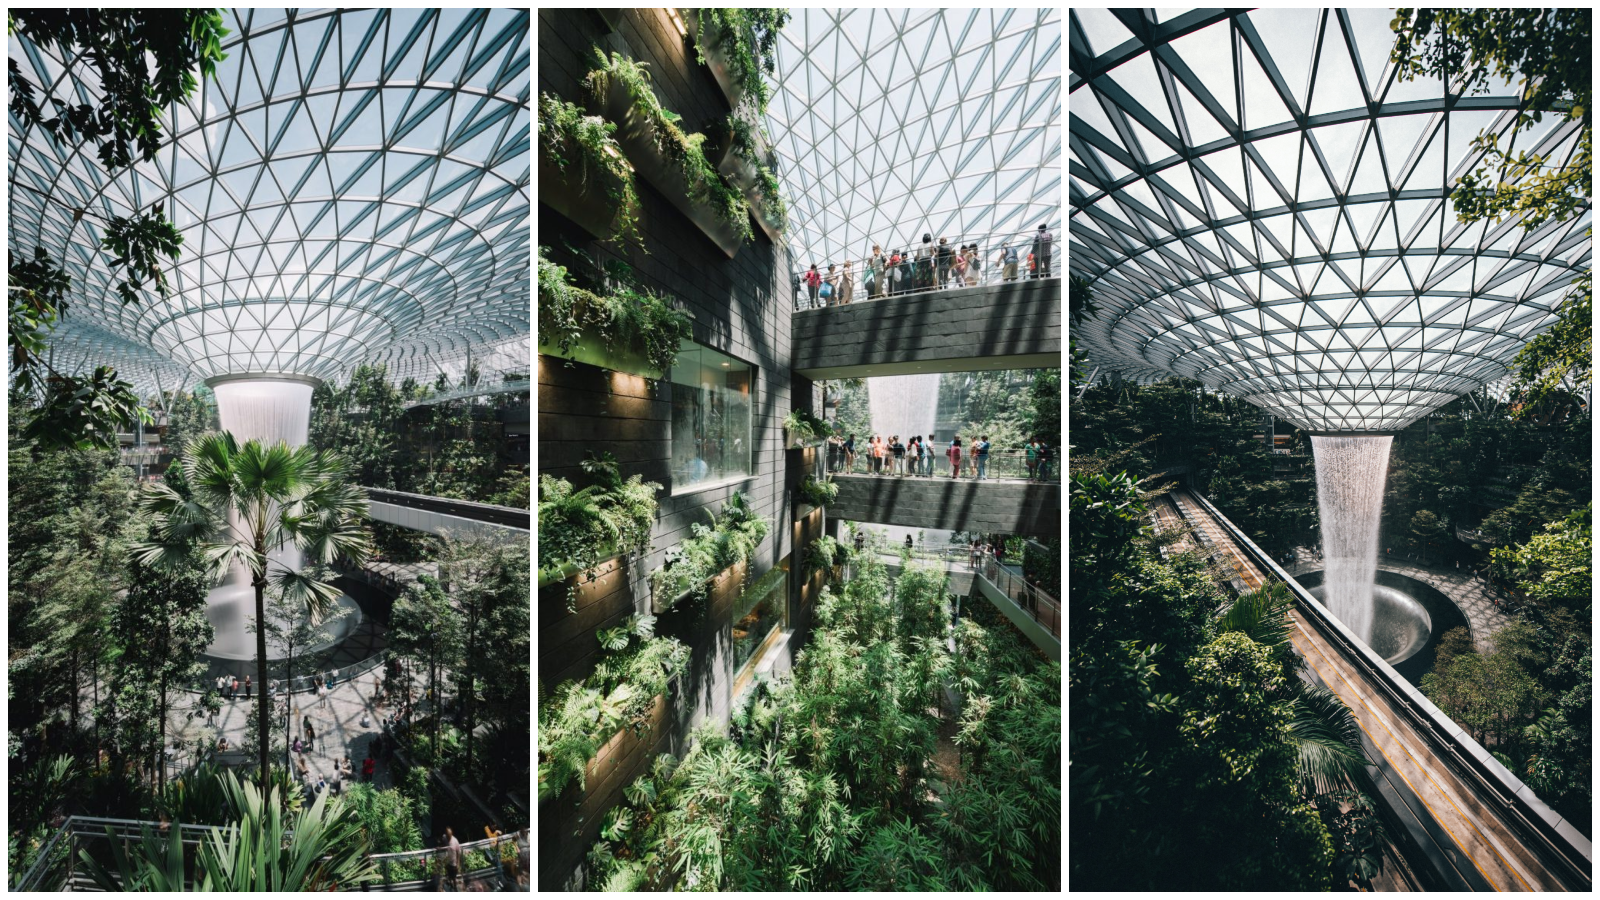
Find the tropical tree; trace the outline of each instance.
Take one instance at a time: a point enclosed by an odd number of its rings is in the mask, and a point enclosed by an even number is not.
[[[1486,88],[1491,74],[1507,81],[1517,79],[1525,105],[1507,134],[1514,137],[1552,114],[1579,125],[1576,151],[1565,166],[1549,165],[1551,158],[1524,150],[1513,156],[1497,145],[1500,136],[1487,128],[1474,139],[1473,148],[1486,152],[1479,169],[1460,178],[1450,198],[1460,223],[1519,215],[1526,230],[1581,214],[1588,205],[1592,181],[1592,83],[1591,8],[1398,9],[1391,26],[1398,36],[1392,55],[1403,81],[1422,75],[1446,78],[1455,92]],[[1515,389],[1524,395],[1524,414],[1562,390],[1564,381],[1579,390],[1589,383],[1592,364],[1592,276],[1587,270],[1576,278],[1555,326],[1527,343],[1515,359]]]
[[[13,57],[8,70],[9,112],[26,129],[41,129],[63,148],[92,144],[107,175],[116,176],[139,160],[151,162],[171,137],[162,112],[188,99],[221,59],[221,38],[226,35],[220,9],[109,8],[11,8],[7,30],[45,48],[52,46],[84,80],[98,87],[95,105],[70,90],[78,74],[47,86],[42,97]],[[66,313],[72,278],[41,246],[31,254],[13,253],[8,265],[9,327],[13,389],[39,398],[40,406],[29,418],[27,436],[45,446],[115,447],[115,433],[138,418],[150,422],[129,385],[109,366],[100,366],[90,375],[63,374],[50,364],[47,352],[51,332]],[[70,210],[75,221],[86,216],[99,220],[102,248],[112,256],[109,266],[126,270],[115,290],[124,305],[142,302],[146,283],[162,298],[170,292],[160,258],[179,259],[183,239],[157,200],[148,211],[110,217],[89,207]]]
[[[213,628],[206,614],[207,583],[197,559],[170,571],[148,569],[135,561],[130,565],[129,591],[111,617],[111,629],[119,654],[112,668],[111,682],[122,730],[130,732],[132,746],[143,751],[138,757],[157,765],[156,789],[165,783],[166,767],[162,762],[170,691],[189,686],[203,669],[197,658],[213,640]],[[139,740],[141,730],[154,740]]]
[[[151,522],[151,539],[138,545],[136,555],[144,565],[169,569],[183,564],[192,543],[199,542],[212,579],[217,579],[236,565],[245,567],[254,593],[255,623],[267,622],[265,594],[270,584],[293,601],[303,603],[312,619],[320,619],[339,598],[339,589],[314,577],[315,570],[298,571],[270,558],[268,552],[291,546],[300,550],[309,566],[328,565],[341,558],[360,565],[372,549],[366,528],[367,502],[364,493],[346,480],[344,463],[337,454],[251,440],[240,446],[231,433],[201,436],[185,448],[183,470],[191,497],[186,498],[166,484],[147,484],[140,503]],[[259,778],[265,792],[269,776],[270,697],[258,691]],[[256,628],[256,667],[258,682],[265,681],[267,629]]]
[[[459,662],[463,653],[461,616],[438,579],[429,575],[423,575],[405,589],[392,607],[389,637],[390,653],[421,663],[427,674],[427,682],[437,710],[440,696],[441,678],[445,670]],[[431,738],[434,757],[437,758],[441,717],[435,713]]]

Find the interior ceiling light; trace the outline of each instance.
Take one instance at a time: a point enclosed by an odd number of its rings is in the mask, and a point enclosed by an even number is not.
[[[439,371],[461,370],[468,355],[488,372],[487,357],[517,358],[526,372],[530,308],[530,132],[529,15],[525,10],[443,9],[337,11],[227,10],[226,58],[189,101],[163,111],[173,136],[155,158],[108,177],[90,146],[69,148],[9,120],[9,252],[29,254],[38,244],[66,266],[73,280],[72,314],[52,338],[53,365],[67,372],[109,363],[142,390],[185,386],[205,378],[236,373],[272,373],[331,378],[362,362],[387,364],[391,377],[432,381]],[[113,289],[121,275],[98,245],[103,218],[147,209],[160,202],[185,238],[180,263],[167,267],[172,295],[123,307]],[[80,63],[67,67],[57,53],[12,36],[9,56],[36,85],[54,95],[94,101],[97,89]]]
[[[797,265],[862,260],[876,241],[884,250],[907,249],[927,232],[955,243],[1010,232],[1034,232],[1041,223],[1059,233],[1061,128],[1060,7],[1038,9],[798,9],[779,35],[777,73],[766,119],[780,163],[777,173],[789,210],[788,240]]]
[[[1592,211],[1526,232],[1519,219],[1459,225],[1448,196],[1457,178],[1477,168],[1482,157],[1470,144],[1483,129],[1499,135],[1503,149],[1548,154],[1549,165],[1565,166],[1575,154],[1579,126],[1551,115],[1513,138],[1506,133],[1520,104],[1515,87],[1492,77],[1488,94],[1447,93],[1441,79],[1396,80],[1388,9],[1279,9],[1248,12],[1074,9],[1070,15],[1069,268],[1092,284],[1099,313],[1075,330],[1093,365],[1138,382],[1182,375],[1236,395],[1313,431],[1383,431],[1401,428],[1460,396],[1501,379],[1522,345],[1553,323],[1572,278],[1590,267]]]

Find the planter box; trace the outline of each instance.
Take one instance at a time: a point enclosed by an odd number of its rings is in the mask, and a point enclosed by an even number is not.
[[[637,111],[631,95],[625,87],[614,82],[608,86],[606,97],[591,100],[591,110],[619,126],[613,135],[638,175],[644,178],[674,205],[730,258],[735,256],[743,241],[743,236],[735,226],[724,221],[711,206],[692,197],[681,173],[660,150],[656,125]]]
[[[621,193],[621,180],[611,172],[581,162],[580,150],[568,140],[563,155],[569,161],[566,171],[558,169],[541,148],[538,158],[539,201],[559,212],[599,240],[609,240],[616,237],[623,211],[612,197]]]
[[[538,587],[542,588],[555,583],[563,581],[582,571],[576,563],[567,562],[555,567],[547,568],[541,567],[538,571]],[[618,556],[614,547],[609,546],[602,549],[601,554],[592,569]]]
[[[688,595],[700,586],[691,582],[687,576],[680,576],[658,590],[652,585],[652,595],[651,600],[652,614],[658,615],[679,608]],[[742,570],[746,563],[738,563],[713,576],[704,583],[709,604],[712,593],[722,588],[731,575]]]
[[[658,380],[664,377],[664,373],[651,365],[642,354],[624,348],[608,348],[603,340],[597,335],[586,332],[564,352],[559,347],[541,342],[538,347],[538,352],[543,355],[580,362],[606,369],[637,375],[652,380]]]
[[[764,196],[756,167],[736,154],[729,151],[719,165],[719,170],[745,197],[753,219],[774,243],[779,242],[784,230],[779,223],[766,213],[764,206]]]
[[[717,35],[703,33],[701,20],[692,8],[686,8],[681,10],[688,28],[695,39],[696,46],[700,48],[700,55],[705,58],[707,67],[728,101],[731,110],[737,110],[745,96],[745,90],[732,71],[727,54],[713,40]]]

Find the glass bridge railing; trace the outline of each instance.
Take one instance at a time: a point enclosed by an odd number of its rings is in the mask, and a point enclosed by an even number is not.
[[[886,456],[879,462],[875,462],[868,448],[858,443],[853,461],[845,455],[840,445],[830,445],[826,453],[818,454],[826,459],[826,473],[838,475],[865,475],[882,477],[929,478],[952,478],[952,465],[945,453],[949,443],[940,441],[934,448],[931,470],[927,460],[904,459],[898,463],[893,457]],[[983,480],[1006,481],[1028,481],[1059,484],[1061,477],[1055,448],[1051,448],[1050,456],[1041,461],[1036,453],[1031,459],[1026,451],[991,451],[983,471]],[[955,477],[965,480],[979,479],[978,460],[963,447],[959,473]]]
[[[931,252],[920,242],[884,247],[878,257],[869,250],[860,258],[830,265],[818,264],[814,286],[810,268],[794,273],[792,280],[797,312],[887,298],[1032,279],[1060,278],[1060,261],[1053,232],[1049,241],[1041,241],[1037,231],[948,238],[941,253],[936,235]]]
[[[98,890],[80,855],[85,852],[115,874],[110,851],[112,840],[126,844],[143,840],[146,834],[166,839],[174,828],[180,833],[185,858],[192,860],[197,847],[222,826],[187,825],[100,817],[74,816],[65,819],[46,841],[26,871],[11,887],[12,891]],[[529,890],[528,856],[525,844],[519,843],[514,833],[461,844],[462,870],[452,883],[447,877],[445,848],[431,848],[397,853],[371,854],[367,857],[374,867],[374,878],[360,885],[340,886],[350,890],[383,891],[476,890],[495,891]]]

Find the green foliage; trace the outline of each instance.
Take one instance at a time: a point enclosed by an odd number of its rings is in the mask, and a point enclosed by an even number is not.
[[[724,223],[746,240],[752,237],[747,204],[739,191],[726,182],[704,154],[705,134],[685,134],[676,124],[682,117],[663,108],[651,87],[649,74],[644,63],[636,62],[614,51],[609,58],[598,48],[594,48],[598,67],[588,73],[586,81],[594,97],[604,99],[613,84],[619,85],[629,93],[640,116],[654,126],[658,149],[683,177],[689,196],[697,202],[707,204]]]
[[[639,199],[632,169],[627,163],[613,135],[617,126],[598,116],[585,115],[577,106],[546,93],[541,93],[539,99],[538,132],[541,149],[557,170],[565,174],[572,168],[579,182],[584,183],[602,173],[610,177],[606,184],[607,195],[620,215],[617,237],[642,248],[643,242],[638,230]],[[574,151],[576,159],[567,159],[567,154]]]
[[[9,29],[91,71],[83,74],[98,86],[98,106],[54,96],[57,85],[48,85],[42,98],[14,59],[9,66],[10,113],[25,129],[42,128],[65,148],[95,142],[102,167],[111,175],[139,160],[152,161],[169,136],[162,111],[192,96],[201,78],[212,75],[221,54],[222,13],[213,9],[12,9]],[[129,386],[111,367],[100,366],[91,377],[56,372],[44,355],[49,333],[65,311],[70,279],[40,247],[32,260],[14,257],[8,268],[8,292],[11,296],[8,336],[12,353],[13,389],[38,398],[27,438],[47,447],[115,447],[115,433],[139,420],[150,423]],[[115,289],[123,304],[138,302],[146,281],[164,298],[169,292],[160,257],[178,258],[183,238],[156,202],[150,211],[107,217],[86,207],[68,210],[75,221],[86,215],[102,219],[101,244],[113,256],[108,265],[126,270]]]
[[[1099,310],[1093,300],[1093,287],[1087,280],[1072,275],[1069,279],[1069,314],[1071,327],[1069,331],[1069,346],[1070,384],[1075,388],[1085,383],[1092,373],[1087,354],[1079,348],[1076,339],[1076,331],[1086,319],[1095,317]]]
[[[1586,621],[1592,610],[1592,502],[1568,515],[1560,521],[1546,525],[1543,532],[1524,544],[1495,548],[1490,552],[1491,568],[1495,575],[1514,584],[1532,600],[1545,605],[1562,605],[1581,613]]]
[[[583,466],[595,483],[578,490],[568,481],[547,475],[540,476],[539,528],[538,543],[541,556],[541,576],[572,565],[580,572],[592,570],[605,553],[633,554],[647,550],[658,507],[655,497],[661,486],[635,475],[623,482],[609,452],[597,458],[592,453]],[[571,594],[575,599],[576,581]]]
[[[365,833],[368,846],[373,853],[389,853],[423,849],[423,840],[412,801],[395,789],[379,789],[368,783],[352,783],[344,789],[344,803]]]
[[[625,811],[608,813],[605,832],[590,852],[591,882],[611,889],[872,890],[918,887],[978,890],[1049,890],[1059,888],[1060,668],[1021,646],[1005,625],[992,629],[967,619],[957,640],[966,712],[946,773],[935,761],[943,678],[955,662],[946,648],[948,587],[942,572],[912,567],[892,583],[874,554],[859,554],[853,561],[854,576],[838,594],[825,588],[816,604],[816,629],[786,683],[758,682],[731,718],[729,736],[703,727],[682,762],[666,754],[624,791]]]
[[[733,153],[752,167],[756,174],[756,186],[762,198],[762,213],[780,231],[787,228],[787,206],[782,194],[782,188],[775,174],[762,158],[750,125],[737,111],[729,115],[726,121],[726,128],[730,132]]]
[[[1486,153],[1477,171],[1461,176],[1451,197],[1459,222],[1520,217],[1523,229],[1532,231],[1551,219],[1559,222],[1582,213],[1589,201],[1592,179],[1592,140],[1591,9],[1580,7],[1556,9],[1515,8],[1399,9],[1391,25],[1398,39],[1392,54],[1404,81],[1423,74],[1464,80],[1466,90],[1487,91],[1490,75],[1509,82],[1516,79],[1525,104],[1508,134],[1529,130],[1550,114],[1580,125],[1576,151],[1567,163],[1523,149],[1512,156],[1497,145],[1501,135],[1487,128],[1472,140],[1474,150]],[[1577,278],[1555,326],[1534,339],[1517,354],[1514,391],[1523,395],[1529,410],[1556,397],[1569,377],[1575,391],[1588,385],[1592,365],[1591,276],[1586,272]]]
[[[587,332],[598,335],[609,350],[624,350],[640,354],[655,368],[664,373],[674,365],[681,342],[692,339],[692,320],[688,314],[676,308],[663,296],[622,282],[605,293],[597,293],[572,285],[566,268],[548,260],[546,248],[540,248],[538,259],[539,320],[539,342],[568,353]]]
[[[1199,560],[1182,553],[1161,561],[1145,539],[1147,515],[1137,485],[1126,473],[1078,472],[1071,474],[1070,691],[1071,852],[1074,886],[1148,890],[1313,889],[1326,886],[1334,855],[1328,832],[1308,800],[1360,758],[1349,712],[1334,697],[1309,691],[1296,673],[1299,663],[1288,643],[1287,596],[1280,586],[1226,603]]]
[[[269,584],[318,619],[338,601],[339,590],[315,576],[319,568],[342,558],[360,566],[372,550],[365,524],[368,504],[364,491],[347,481],[347,466],[338,454],[251,440],[241,446],[229,432],[198,437],[185,448],[183,466],[188,498],[164,482],[144,485],[139,504],[150,525],[150,539],[135,545],[135,556],[142,565],[169,571],[187,566],[198,543],[208,576],[215,582],[235,563],[242,563],[250,574],[255,596],[255,621],[266,621],[265,596]],[[297,571],[271,561],[267,551],[291,543],[301,549],[309,570]],[[261,735],[270,735],[269,697],[258,690],[257,727]],[[258,745],[259,775],[264,790],[268,780],[268,740]],[[263,634],[258,638],[257,671],[267,671]],[[233,514],[244,524],[237,528],[229,522]],[[277,515],[261,514],[266,509],[278,509]]]
[[[794,435],[797,446],[805,446],[810,442],[829,435],[833,433],[833,428],[824,420],[814,415],[809,409],[794,408],[784,418],[784,428]]]
[[[825,507],[832,505],[837,499],[839,488],[830,478],[819,481],[810,475],[806,475],[799,489],[802,496],[814,506]]]
[[[670,609],[685,590],[692,597],[703,598],[711,579],[734,565],[750,560],[770,530],[771,520],[755,513],[741,493],[735,491],[710,523],[692,523],[690,536],[668,551],[664,565],[650,575],[652,592],[662,609]]]
[[[240,783],[231,773],[223,774],[223,790],[238,819],[227,825],[212,828],[196,851],[192,875],[186,870],[181,831],[172,828],[168,837],[159,837],[147,828],[141,838],[125,848],[108,826],[113,862],[110,870],[84,849],[78,853],[90,877],[104,890],[290,891],[353,888],[376,877],[357,819],[336,799],[321,793],[310,807],[285,816],[282,793],[276,787],[264,798],[256,785]]]
[[[833,538],[829,536],[822,536],[813,540],[807,548],[806,557],[806,564],[810,570],[823,572],[826,577],[831,573],[834,567],[843,562],[843,553],[841,545]]]
[[[657,696],[666,691],[668,684],[686,668],[690,650],[676,639],[655,637],[653,616],[634,616],[622,628],[602,630],[597,636],[605,654],[590,675],[581,682],[565,681],[541,702],[539,712],[539,789],[541,798],[552,798],[563,793],[574,780],[581,788],[586,786],[585,768],[603,744],[623,726],[641,730],[648,724],[647,714]]]
[[[764,115],[771,94],[762,74],[773,75],[777,60],[777,35],[791,17],[787,9],[763,8],[700,8],[695,10],[700,26],[695,38],[699,63],[706,64],[705,49],[711,46],[722,52],[727,60],[732,75],[753,99],[758,112]]]

